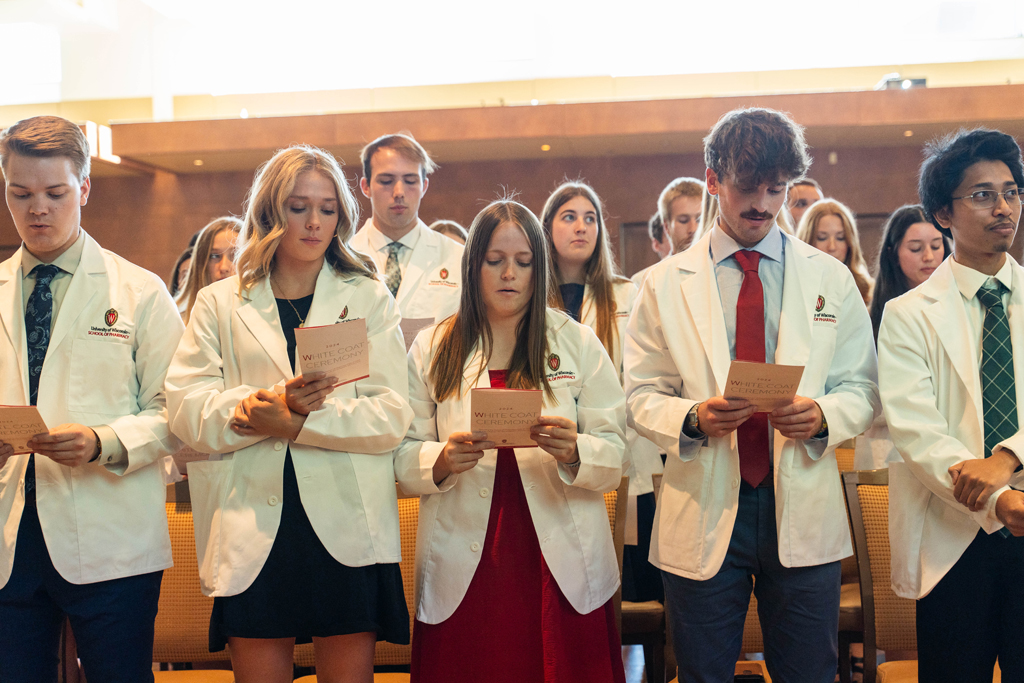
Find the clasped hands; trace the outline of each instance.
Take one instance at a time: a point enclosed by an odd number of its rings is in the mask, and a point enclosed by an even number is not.
[[[957,501],[973,512],[983,510],[993,493],[1007,484],[1020,462],[1014,454],[1007,449],[999,448],[990,457],[983,459],[969,459],[951,466],[948,471],[954,487],[953,494]],[[1024,536],[1024,492],[1010,490],[1001,494],[996,502],[996,516],[1014,536]]]
[[[99,439],[94,430],[86,425],[67,423],[58,426],[44,433],[33,436],[27,445],[35,453],[49,458],[58,464],[68,467],[76,467],[89,462],[99,453],[100,445]],[[14,454],[13,446],[0,440],[0,469],[4,466],[9,458]]]
[[[230,426],[235,433],[246,436],[256,435],[285,438],[293,440],[297,437],[309,413],[321,407],[337,382],[337,377],[326,377],[324,372],[319,371],[293,378],[284,384],[284,394],[262,388],[245,398],[236,406]]]
[[[433,476],[435,484],[439,484],[450,474],[454,473],[458,474],[472,469],[482,457],[485,451],[497,447],[494,442],[487,440],[487,434],[483,432],[458,432],[450,435],[434,465]],[[540,416],[537,423],[531,427],[531,437],[541,449],[548,453],[559,462],[567,464],[575,464],[580,460],[577,445],[577,425],[570,419],[558,416]]]
[[[735,430],[755,413],[755,406],[744,399],[729,399],[718,396],[701,402],[697,411],[699,427],[702,432],[711,437],[723,437]],[[771,425],[785,437],[795,439],[810,439],[821,430],[823,416],[819,405],[812,399],[796,395],[789,404],[780,407],[768,414]]]

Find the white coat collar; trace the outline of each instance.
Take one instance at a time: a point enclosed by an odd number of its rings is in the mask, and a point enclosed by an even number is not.
[[[289,362],[286,342],[282,329],[276,301],[268,278],[264,278],[255,284],[247,291],[241,293],[241,297],[245,303],[238,308],[238,315],[284,376],[290,380],[295,373]],[[359,276],[338,276],[325,260],[317,277],[312,304],[304,326],[309,327],[328,325],[353,317],[348,312],[350,300],[356,289],[353,285]]]

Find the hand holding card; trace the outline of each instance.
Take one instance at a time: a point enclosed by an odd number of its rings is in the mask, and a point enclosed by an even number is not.
[[[473,432],[486,433],[488,440],[494,443],[496,448],[537,447],[538,443],[532,437],[531,427],[537,423],[541,413],[543,396],[541,390],[501,389],[475,388],[471,394],[471,428]]]
[[[35,406],[0,406],[0,441],[7,443],[13,447],[15,455],[31,453],[32,449],[26,445],[36,435],[48,434],[49,430]]]
[[[337,378],[339,386],[369,377],[369,353],[366,320],[361,318],[331,325],[295,329],[296,343],[296,355],[298,360],[300,375],[311,375],[318,371]]]

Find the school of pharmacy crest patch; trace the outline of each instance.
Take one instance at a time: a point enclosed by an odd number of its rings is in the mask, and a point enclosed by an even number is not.
[[[105,322],[108,327],[112,327],[116,323],[118,319],[118,313],[116,309],[110,308],[105,314],[104,318]]]
[[[443,280],[445,280],[449,277],[449,272],[447,268],[442,268],[439,273],[439,277]]]
[[[817,299],[816,308],[815,307],[816,312],[821,312],[825,305],[825,300],[823,296],[819,295]]]
[[[548,359],[547,363],[551,371],[557,371],[560,366],[560,357],[556,354],[551,354]]]

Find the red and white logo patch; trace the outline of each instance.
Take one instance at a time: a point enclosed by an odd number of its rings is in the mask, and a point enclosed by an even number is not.
[[[104,318],[105,322],[108,327],[112,327],[116,323],[118,319],[118,313],[116,309],[110,308],[105,314]]]

